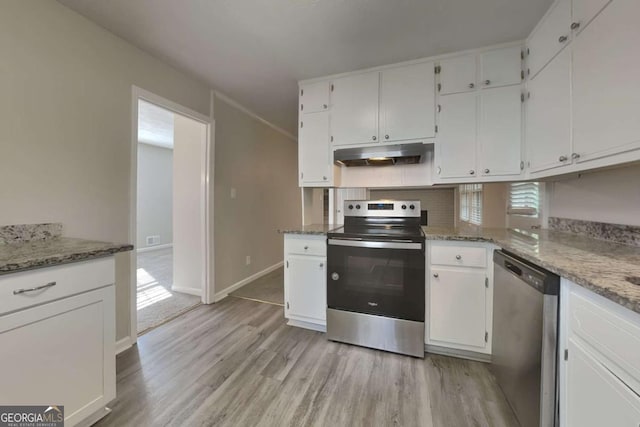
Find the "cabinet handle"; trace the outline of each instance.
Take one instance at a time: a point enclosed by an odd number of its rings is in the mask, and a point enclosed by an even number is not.
[[[442,109],[441,105],[440,104],[437,106],[437,110],[439,114],[440,113]]]
[[[439,274],[438,273],[434,273],[433,276],[434,278],[438,278],[439,276]]]
[[[572,153],[571,157],[575,160],[580,158],[580,154],[576,153]]]
[[[459,260],[461,260],[462,256],[461,258],[461,255],[456,255],[456,259]]]
[[[473,88],[475,87],[475,84],[473,83],[471,83],[467,86],[472,89]]]
[[[579,28],[580,26],[580,22],[573,22],[570,27],[573,30],[575,30]]]
[[[484,170],[484,173],[488,174],[489,172],[490,174],[490,168],[489,170],[488,168]]]
[[[484,81],[485,86],[486,85],[490,85],[491,83],[491,81],[487,79],[487,80]]]
[[[475,171],[474,170],[470,170],[469,174],[472,175],[476,174],[475,173]]]
[[[388,140],[389,139],[389,135],[387,135],[389,134],[385,135],[385,139]]]
[[[568,40],[567,36],[563,36],[565,35],[561,36],[560,36],[558,40],[561,43],[563,43]]]
[[[41,290],[52,287],[56,285],[56,284],[55,280],[54,282],[50,282],[46,284],[39,286],[31,288],[23,288],[12,291],[14,295],[17,295],[25,293],[38,291]]]
[[[567,160],[567,156],[562,155],[562,156],[559,157],[559,161],[562,162],[566,161]]]

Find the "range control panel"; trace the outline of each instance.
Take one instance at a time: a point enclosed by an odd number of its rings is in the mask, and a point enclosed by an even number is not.
[[[394,200],[348,200],[344,202],[344,216],[373,217],[420,217],[421,212],[419,200],[406,200],[402,201]]]

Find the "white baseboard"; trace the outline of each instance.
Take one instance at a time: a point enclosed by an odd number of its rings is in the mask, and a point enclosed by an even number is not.
[[[147,247],[137,248],[136,251],[137,253],[148,252],[164,249],[168,249],[173,247],[173,246],[172,242],[168,244],[156,245]]]
[[[128,336],[116,341],[115,346],[116,355],[121,353],[126,350],[132,347],[132,342],[131,338]]]
[[[214,294],[213,302],[217,302],[223,299],[228,296],[228,294],[257,279],[271,272],[276,270],[284,265],[284,261],[275,264],[246,278],[228,287],[221,291]]]
[[[171,288],[174,291],[183,293],[200,297],[202,296],[202,291],[201,289],[197,289],[178,286],[172,285]]]

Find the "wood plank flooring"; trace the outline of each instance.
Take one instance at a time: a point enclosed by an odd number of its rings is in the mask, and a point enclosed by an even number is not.
[[[324,334],[285,325],[282,307],[236,298],[228,298],[217,304],[199,307],[142,336],[136,346],[117,357],[117,398],[112,407],[113,411],[96,426],[396,426],[518,426],[516,421],[493,377],[485,364],[429,354],[424,360],[327,341]]]
[[[274,271],[249,283],[230,294],[231,296],[275,304],[282,306],[284,306],[284,268],[282,267]]]

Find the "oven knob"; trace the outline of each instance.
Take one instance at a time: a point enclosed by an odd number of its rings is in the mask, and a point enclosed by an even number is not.
[[[416,208],[415,207],[413,204],[408,207],[412,210]]]
[[[401,207],[404,211],[407,207],[406,205],[402,205]]]
[[[351,211],[353,209],[353,205],[349,205],[348,207]]]
[[[334,272],[331,275],[332,280],[336,281],[339,280],[340,277],[338,273]]]
[[[360,209],[361,206],[358,204],[354,207],[356,207],[356,209]]]

